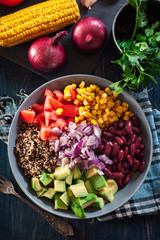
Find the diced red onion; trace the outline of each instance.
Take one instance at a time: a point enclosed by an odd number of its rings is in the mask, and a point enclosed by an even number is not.
[[[77,144],[73,152],[73,156],[71,157],[75,158],[75,156],[79,155],[81,152],[82,148],[83,140],[80,140]]]
[[[98,169],[97,172],[100,176],[103,176],[104,174],[104,172]]]
[[[62,164],[61,162],[62,166],[63,168],[68,162],[69,164],[69,159],[66,157],[62,159]]]
[[[60,137],[61,136],[63,132],[60,128],[56,127],[54,127],[53,129],[52,127],[52,132],[58,137]]]

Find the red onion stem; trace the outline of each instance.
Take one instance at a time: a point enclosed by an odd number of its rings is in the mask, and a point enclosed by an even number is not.
[[[51,37],[51,42],[53,45],[57,44],[60,40],[68,34],[67,31],[62,31],[58,33],[52,38]]]

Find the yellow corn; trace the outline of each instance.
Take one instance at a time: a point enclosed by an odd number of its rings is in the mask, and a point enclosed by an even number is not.
[[[55,112],[56,114],[61,115],[63,111],[63,109],[61,108],[57,108]]]
[[[60,30],[76,22],[80,17],[78,5],[75,0],[53,0],[51,1],[46,1],[32,6],[18,11],[0,18],[0,46],[9,47],[17,45],[22,43],[27,42],[36,38],[41,37]]]

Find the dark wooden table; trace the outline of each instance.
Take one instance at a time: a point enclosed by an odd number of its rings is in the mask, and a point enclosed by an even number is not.
[[[84,220],[67,220],[74,228],[76,236],[71,239],[80,240],[129,240],[160,240],[160,233],[159,229],[160,223],[160,215],[151,215],[153,216],[127,218],[123,220],[113,220],[106,222],[100,222],[96,219]],[[60,235],[53,229],[50,226],[45,220],[23,202],[13,196],[0,193],[0,240],[48,240],[55,239],[57,240],[68,239]],[[47,79],[32,72],[0,56],[0,96],[4,96],[8,95],[16,99],[16,93],[19,93],[20,89],[24,88],[28,94],[36,88],[47,81]],[[88,74],[96,75],[114,81],[119,80],[121,72],[119,68],[115,65],[111,63],[111,60],[116,59],[118,55],[111,36],[110,34],[107,45],[102,56],[98,61],[94,70]],[[7,145],[0,141],[0,174],[10,179],[14,183],[16,191],[26,198],[26,197],[17,184],[10,169],[7,152]],[[160,85],[156,86],[151,83],[149,87],[149,95],[153,108],[156,108],[160,110]]]

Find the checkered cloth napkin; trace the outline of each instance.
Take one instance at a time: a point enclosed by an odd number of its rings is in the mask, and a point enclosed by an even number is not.
[[[140,188],[134,196],[126,203],[121,207],[117,209],[113,212],[103,217],[99,218],[99,220],[104,221],[110,220],[116,218],[121,219],[125,217],[130,217],[136,215],[149,215],[158,213],[160,210],[160,111],[153,109],[149,100],[147,90],[145,90],[142,92],[137,94],[137,93],[132,94],[139,104],[143,110],[148,120],[149,124],[151,128],[153,140],[153,156],[151,166],[147,176],[144,182]],[[15,113],[22,102],[25,98],[27,96],[23,90],[22,90],[18,96],[20,98],[15,102],[11,97],[0,97],[0,139],[7,144],[8,140],[8,136],[10,124]]]

